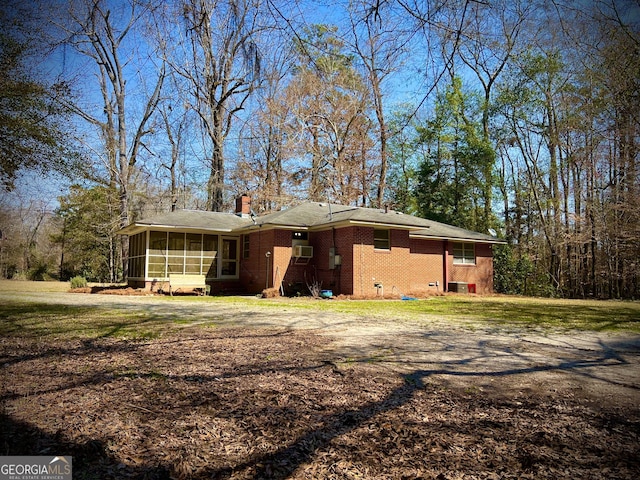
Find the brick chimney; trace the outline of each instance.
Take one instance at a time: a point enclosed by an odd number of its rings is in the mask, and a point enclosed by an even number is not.
[[[243,218],[249,218],[251,215],[251,198],[247,195],[242,195],[236,198],[236,209],[235,214]]]

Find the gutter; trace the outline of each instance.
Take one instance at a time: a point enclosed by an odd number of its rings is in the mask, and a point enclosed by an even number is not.
[[[462,237],[443,236],[433,235],[435,236],[427,235],[413,234],[409,233],[410,238],[422,239],[433,240],[440,240],[463,241],[471,243],[498,244],[505,244],[508,242],[505,240],[496,238],[492,239],[481,239]]]
[[[179,230],[184,232],[201,233],[211,233],[213,234],[217,232],[222,233],[234,233],[236,229],[224,229],[220,228],[214,229],[209,229],[205,227],[199,227],[175,225],[138,224],[132,224],[115,232],[118,235],[133,235],[147,230],[166,231],[172,231]]]
[[[321,231],[328,230],[332,228],[336,228],[352,226],[364,226],[385,228],[414,231],[417,230],[422,230],[430,228],[429,226],[420,226],[402,225],[390,223],[370,222],[362,220],[343,220],[335,222],[328,222],[315,225],[293,225],[266,223],[237,228],[237,231],[250,230],[256,227],[279,229],[310,231]]]

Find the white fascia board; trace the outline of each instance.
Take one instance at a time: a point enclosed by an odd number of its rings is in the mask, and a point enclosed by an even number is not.
[[[131,236],[142,232],[151,230],[158,231],[180,231],[188,233],[215,234],[217,233],[226,234],[234,232],[232,229],[212,229],[193,227],[188,227],[172,225],[141,224],[140,224],[134,224],[126,227],[115,233],[122,235],[127,235]]]
[[[311,228],[308,226],[303,226],[283,225],[270,225],[272,229],[288,230],[292,230],[307,231]]]
[[[236,228],[236,229],[231,230],[235,233],[241,234],[244,233],[249,233],[264,229],[265,230],[286,230],[305,231],[309,231],[311,227],[305,226],[282,225],[266,224],[255,224]]]
[[[473,239],[461,237],[451,237],[435,236],[431,236],[415,234],[409,234],[410,238],[429,240],[440,240],[457,241],[471,243],[494,244],[506,244],[506,241],[501,239],[490,240],[478,239]]]
[[[418,226],[402,225],[387,223],[374,222],[351,220],[341,220],[343,221],[331,222],[327,222],[316,225],[309,226],[289,225],[277,225],[271,224],[251,225],[233,230],[236,232],[253,231],[260,228],[271,229],[307,231],[321,231],[333,228],[339,228],[351,226],[364,226],[378,228],[382,228],[406,230],[414,231],[428,229],[430,226]]]
[[[213,229],[198,227],[191,227],[175,225],[167,226],[169,225],[148,225],[147,228],[149,230],[166,231],[179,231],[197,233],[230,233],[234,231],[233,229],[221,229],[219,228]]]
[[[349,221],[341,222],[337,225],[344,226],[352,225],[359,226],[365,226],[377,228],[384,228],[402,230],[410,230],[408,231],[422,230],[430,228],[429,226],[421,226],[401,225],[390,223],[384,223],[371,221],[355,220],[347,220]],[[347,225],[339,225],[343,223]]]

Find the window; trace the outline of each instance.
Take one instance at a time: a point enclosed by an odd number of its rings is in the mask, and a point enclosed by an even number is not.
[[[217,278],[217,261],[218,239],[218,235],[203,235],[203,243],[202,266],[202,274],[205,274],[207,278]]]
[[[146,232],[134,235],[129,238],[129,270],[128,274],[129,278],[144,278],[144,267],[146,247]]]
[[[237,276],[238,250],[238,240],[234,238],[223,238],[222,242],[221,271],[221,276]]]
[[[147,276],[153,278],[162,277],[166,277],[167,243],[167,232],[151,231],[149,235],[149,248],[148,271]]]
[[[186,255],[185,262],[185,274],[201,274],[202,241],[202,234],[191,234],[186,234],[185,255]]]
[[[248,234],[243,236],[243,259],[248,259],[250,256],[250,238]]]
[[[308,240],[308,232],[293,231],[292,234],[292,239],[295,240],[304,240],[304,241]]]
[[[184,274],[185,254],[185,234],[183,233],[170,232],[168,236],[168,274]]]
[[[148,278],[167,278],[169,274],[205,274],[209,279],[218,278],[218,267],[217,256],[219,237],[215,235],[170,232],[150,231],[149,236]]]
[[[374,249],[385,250],[390,250],[390,230],[374,229]]]
[[[475,265],[475,245],[472,243],[453,243],[453,258],[454,256],[453,264],[458,264]]]

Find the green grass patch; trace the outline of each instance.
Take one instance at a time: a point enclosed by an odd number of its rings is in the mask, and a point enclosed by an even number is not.
[[[239,297],[213,299],[212,301],[231,302],[253,307],[297,309],[372,317],[419,320],[428,316],[437,316],[443,319],[463,325],[471,323],[498,326],[502,328],[529,328],[563,330],[608,331],[627,331],[640,333],[640,302],[622,301],[574,300],[501,296],[474,296],[449,295],[414,301],[390,300],[318,300],[306,298],[289,299],[285,298],[256,300]]]
[[[145,313],[128,310],[110,309],[95,307],[83,307],[47,304],[43,303],[27,303],[18,302],[6,304],[0,307],[0,336],[12,337],[52,339],[58,338],[73,339],[116,337],[141,340],[156,338],[172,326],[172,322]]]
[[[115,372],[114,375],[117,378],[147,378],[153,380],[167,380],[167,375],[161,372],[153,370],[147,372],[143,372],[131,369],[128,369],[124,371]]]
[[[443,314],[483,320],[488,323],[505,327],[536,328],[562,330],[612,331],[631,331],[640,333],[640,302],[574,300],[509,297],[455,297],[435,299],[432,305],[433,309],[441,308]]]
[[[239,312],[277,309],[279,314],[293,315],[299,310],[351,316],[355,319],[360,318],[426,322],[441,321],[472,330],[478,328],[498,328],[502,330],[525,330],[530,329],[556,331],[614,331],[640,333],[640,302],[562,300],[500,296],[483,297],[451,295],[416,301],[386,300],[316,300],[308,298],[286,299],[261,299],[242,297],[167,297],[166,301],[185,305],[171,314],[154,314],[141,308],[90,306],[73,306],[10,300],[0,307],[0,336],[30,338],[122,338],[144,340],[156,338],[171,330],[179,329],[215,327],[224,320],[211,316],[203,318],[189,314],[188,302],[211,303],[211,311],[215,313],[215,305],[235,305]]]
[[[21,294],[27,292],[33,293],[42,292],[67,292],[70,288],[70,282],[46,281],[9,280],[0,279],[0,291],[7,293],[16,293]]]

